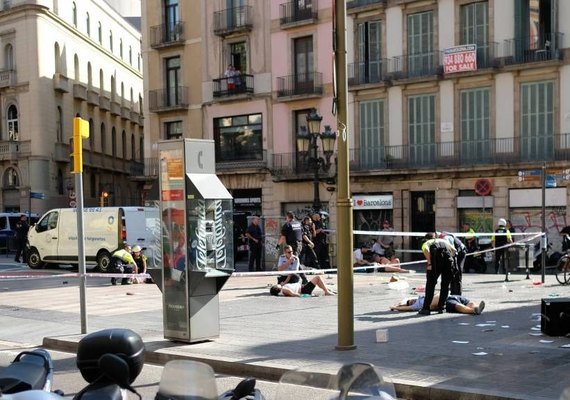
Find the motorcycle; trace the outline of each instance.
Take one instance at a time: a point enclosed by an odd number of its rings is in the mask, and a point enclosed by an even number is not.
[[[565,255],[556,251],[552,252],[552,245],[549,243],[547,243],[546,250],[546,257],[545,266],[546,268],[553,267],[558,267],[561,259]],[[533,262],[532,271],[536,273],[542,271],[542,252],[543,250],[541,244],[543,243],[540,241],[535,243],[533,249]]]
[[[51,391],[53,380],[53,362],[49,353],[45,349],[38,348],[31,351],[24,351],[19,353],[9,366],[0,372],[0,393],[5,394],[11,394],[34,390],[38,390],[47,392]]]
[[[331,376],[326,374],[299,370],[289,371],[281,377],[276,394],[276,399],[303,398],[309,398],[317,400],[351,400],[355,399],[397,400],[395,386],[391,381],[385,378],[380,369],[369,363],[355,363],[342,366],[336,375]]]

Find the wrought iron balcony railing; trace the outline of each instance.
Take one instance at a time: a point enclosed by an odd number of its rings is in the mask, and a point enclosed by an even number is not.
[[[387,0],[348,0],[346,4],[347,10],[363,7],[377,5],[386,5]]]
[[[564,34],[559,32],[555,32],[542,35],[511,39],[504,42],[505,65],[522,64],[528,63],[561,59],[562,55],[563,41]]]
[[[301,22],[312,22],[318,20],[318,7],[317,0],[306,1],[302,7],[299,1],[295,0],[286,3],[280,4],[280,24],[283,25]]]
[[[152,112],[157,112],[175,110],[188,109],[188,87],[180,86],[166,89],[150,90],[149,93],[149,110]]]
[[[251,31],[253,26],[252,21],[252,6],[242,6],[219,11],[214,13],[214,32],[216,35],[223,36],[233,33]]]
[[[277,96],[281,97],[299,95],[321,95],[323,92],[322,77],[322,73],[316,72],[311,73],[304,73],[277,78]]]
[[[523,163],[543,161],[549,162],[570,160],[570,134],[561,134],[559,135],[541,135],[529,137],[464,141],[437,142],[433,143],[356,149],[351,149],[350,166],[351,171],[363,171],[385,169],[413,169],[447,167],[468,167],[482,165]]]
[[[245,150],[237,152],[232,150],[232,151],[223,150],[221,154],[216,154],[216,171],[223,173],[223,172],[236,171],[241,171],[255,169],[262,169],[267,168],[267,152],[264,150]]]
[[[133,162],[130,167],[132,168],[130,172],[131,178],[137,179],[154,178],[158,177],[159,164],[157,158],[145,158],[143,162]]]
[[[379,60],[367,60],[348,64],[348,85],[351,86],[382,82],[385,78],[386,73],[387,59],[381,59]]]
[[[431,52],[404,55],[388,59],[388,63],[386,75],[386,79],[395,80],[402,79],[406,79],[431,76],[442,73],[442,69],[441,65],[442,55],[442,51],[433,51]]]
[[[174,24],[164,24],[156,26],[151,27],[151,47],[158,48],[183,43],[185,40],[185,29],[184,22],[179,21]]]
[[[276,180],[299,179],[313,179],[315,172],[314,162],[309,157],[305,157],[299,153],[281,153],[277,154],[273,154],[269,160],[269,170]],[[325,179],[334,177],[336,173],[336,156],[333,154],[331,161],[332,165],[331,168],[326,171],[320,170],[319,173],[320,178]]]
[[[248,93],[249,94],[253,94],[254,90],[254,76],[247,74],[241,74],[236,76],[213,79],[213,97],[217,98],[224,97],[228,97],[236,95]]]

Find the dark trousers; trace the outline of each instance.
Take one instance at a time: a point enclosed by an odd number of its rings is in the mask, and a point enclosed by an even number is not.
[[[462,274],[464,263],[465,263],[466,253],[465,251],[459,251],[455,259],[455,265],[452,271],[452,277],[450,285],[450,295],[462,295]]]
[[[303,264],[304,265],[311,268],[319,268],[319,264],[317,256],[314,250],[307,245],[304,245],[302,250],[300,259]]]
[[[261,246],[259,243],[251,242],[249,245],[249,272],[260,271],[262,271],[261,264]],[[255,270],[254,267],[254,262],[255,264]]]
[[[315,244],[315,248],[314,250],[317,256],[318,262],[318,267],[322,269],[328,269],[330,268],[330,264],[328,252],[328,243],[326,242],[318,242],[318,240]]]
[[[495,274],[499,273],[501,265],[503,268],[503,272],[507,274],[508,263],[508,259],[506,251],[505,250],[507,249],[497,249],[499,250],[495,250]]]
[[[21,260],[22,262],[26,262],[26,241],[25,239],[23,240],[17,240],[16,243],[16,251],[15,260],[20,260],[20,258],[22,258]]]
[[[449,293],[449,289],[452,276],[452,267],[450,262],[439,260],[432,256],[432,269],[426,271],[426,279],[425,298],[423,308],[425,310],[430,310],[430,305],[433,299],[438,278],[441,276],[441,280],[440,295],[437,310],[443,310]]]

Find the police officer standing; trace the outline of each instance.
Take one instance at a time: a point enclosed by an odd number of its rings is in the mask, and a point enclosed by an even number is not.
[[[452,279],[450,285],[450,295],[462,295],[462,273],[464,265],[467,252],[465,244],[459,239],[451,233],[442,232],[439,237],[446,240],[455,247],[456,251],[456,255],[454,258],[454,265],[452,269]]]
[[[295,218],[295,214],[289,210],[286,214],[286,220],[285,224],[281,227],[281,234],[278,241],[277,248],[284,243],[291,246],[293,250],[293,254],[299,257],[302,249],[302,238],[303,232],[301,223]]]
[[[427,262],[426,277],[425,300],[423,308],[417,313],[420,315],[430,315],[430,307],[434,294],[438,278],[441,275],[440,295],[437,309],[438,313],[443,313],[445,305],[449,292],[449,288],[452,277],[452,271],[456,249],[449,241],[439,238],[435,238],[435,233],[427,233],[424,238],[426,239],[421,248]]]
[[[22,215],[19,220],[15,225],[15,237],[16,249],[15,262],[26,262],[26,255],[25,253],[27,241],[28,236],[29,226],[26,215]]]
[[[495,274],[499,274],[500,266],[502,266],[506,277],[508,276],[508,266],[504,263],[507,262],[508,263],[506,252],[507,248],[502,247],[513,242],[512,237],[510,231],[506,227],[506,221],[503,217],[498,220],[498,227],[495,231],[495,233],[492,237],[491,240],[495,249]]]

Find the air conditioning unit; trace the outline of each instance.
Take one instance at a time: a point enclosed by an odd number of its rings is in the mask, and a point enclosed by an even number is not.
[[[9,140],[12,141],[19,141],[19,133],[14,131],[15,130],[9,130]]]

